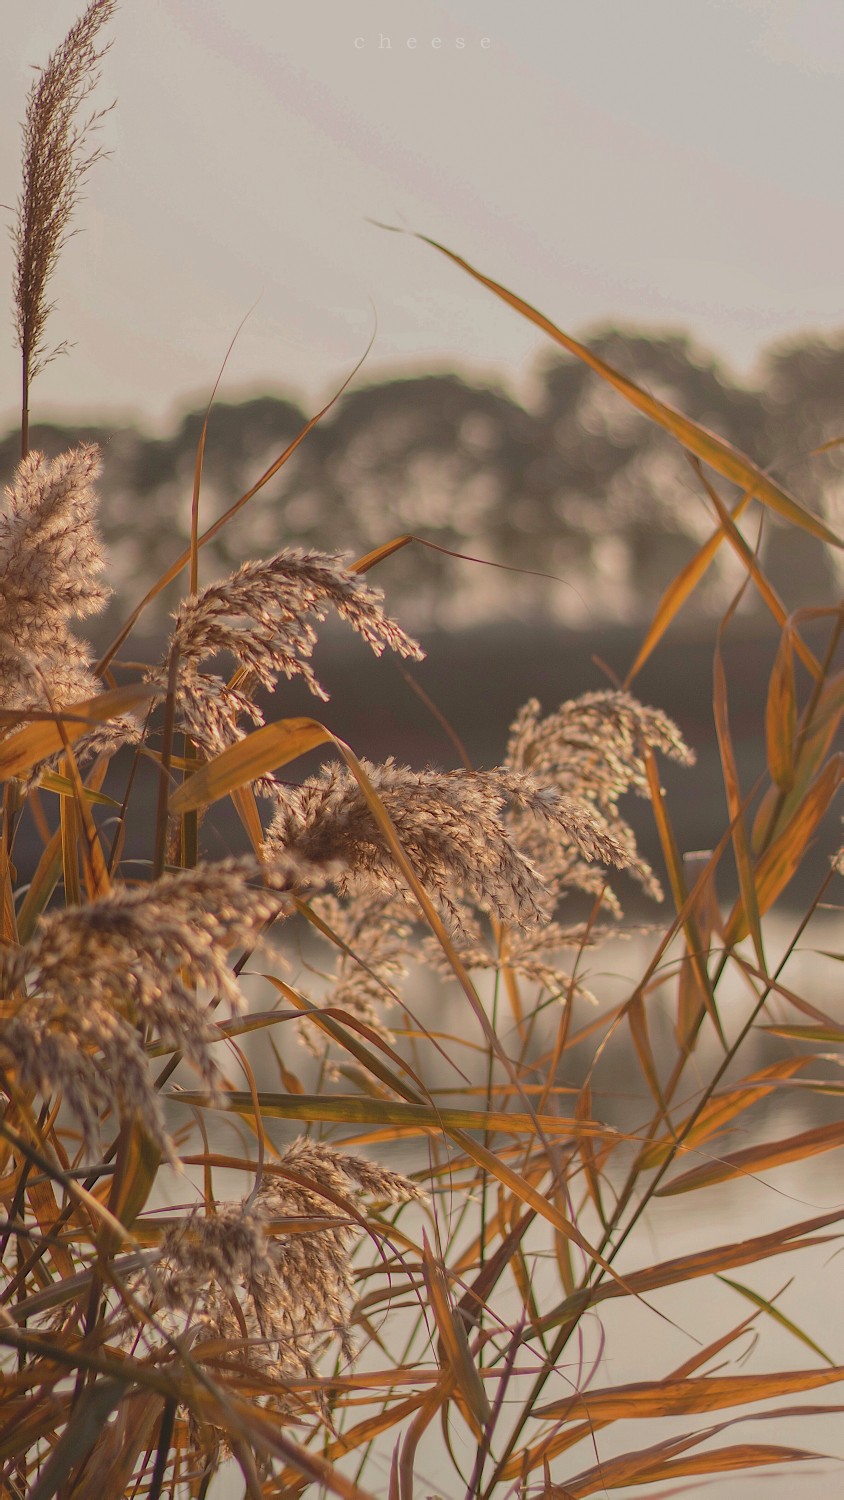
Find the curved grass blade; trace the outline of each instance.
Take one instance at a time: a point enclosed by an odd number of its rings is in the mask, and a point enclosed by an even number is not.
[[[710,978],[703,954],[703,946],[694,911],[695,903],[690,900],[686,886],[684,873],[672,826],[667,813],[655,755],[651,747],[645,747],[644,758],[650,799],[677,911],[684,933],[689,961],[693,968],[702,999],[720,1042],[726,1053],[727,1046]]]
[[[672,1456],[683,1448],[702,1441],[707,1434],[703,1433],[683,1443],[670,1442],[636,1453],[629,1453],[601,1464],[561,1486],[552,1486],[546,1493],[549,1500],[575,1500],[604,1490],[628,1485],[653,1484],[691,1476],[728,1473],[751,1468],[812,1460],[823,1456],[813,1451],[773,1444],[735,1444],[682,1457]]]
[[[289,459],[312,430],[335,405],[356,375],[367,357],[372,344],[371,339],[364,354],[331,399],[309,420],[291,442],[251,487],[196,539],[194,548],[197,552],[215,537],[252,498],[270,481]],[[145,609],[191,562],[192,547],[188,546],[157,581],[131,613],[116,637],[95,667],[98,676],[104,673]]]
[[[730,729],[726,679],[721,648],[722,632],[728,620],[729,614],[718,632],[714,660],[713,708],[724,784],[732,833],[733,849],[739,883],[739,898],[736,904],[742,931],[751,933],[757,962],[761,971],[766,969],[760,915],[760,906],[745,823],[744,807]]]
[[[751,1289],[721,1274],[718,1279],[741,1295],[783,1327],[813,1352],[819,1355],[832,1369],[836,1368],[835,1361],[803,1330],[776,1307],[773,1302],[762,1297]]]
[[[770,677],[766,708],[766,739],[768,766],[773,782],[785,793],[789,792],[794,784],[795,773],[794,752],[797,727],[797,714],[794,667],[790,633],[786,628],[782,635]]]
[[[74,1467],[81,1463],[94,1446],[107,1419],[119,1404],[126,1391],[129,1379],[120,1381],[111,1378],[101,1379],[88,1389],[74,1408],[73,1415],[28,1494],[28,1500],[50,1500],[61,1489]]]
[[[33,722],[10,736],[0,744],[0,781],[22,775],[39,762],[65,747],[65,741],[72,743],[97,725],[118,717],[151,700],[160,691],[148,684],[110,689],[94,697],[65,707],[54,717]]]
[[[625,678],[624,687],[629,688],[685,602],[690,597],[712,563],[725,536],[724,527],[719,527],[703,545],[695,556],[675,576],[665,590],[659,602],[650,626],[634,661]],[[745,493],[731,512],[731,519],[737,522],[752,497],[749,493]]]
[[[749,458],[717,435],[686,417],[667,404],[650,395],[584,345],[565,333],[543,314],[499,283],[484,275],[463,258],[432,238],[418,233],[413,236],[437,250],[584,363],[620,393],[633,406],[669,433],[686,448],[731,482],[739,486],[797,526],[833,546],[842,547],[844,542],[816,516],[808,511],[757,467]]]
[[[797,734],[792,787],[784,797],[777,787],[770,788],[760,804],[752,829],[752,847],[757,854],[781,833],[794,814],[833,743],[844,711],[844,671],[830,678],[823,685],[810,722],[804,713]]]
[[[71,778],[62,775],[55,771],[45,770],[40,775],[38,781],[39,789],[54,792],[64,798],[71,798],[75,795],[74,786]],[[118,810],[121,805],[117,800],[100,791],[93,788],[89,785],[85,785],[82,790],[85,800],[94,804]]]
[[[833,1368],[735,1376],[704,1376],[681,1379],[634,1382],[606,1389],[586,1390],[536,1409],[536,1417],[565,1421],[580,1417],[603,1421],[634,1420],[710,1412],[745,1404],[755,1403],[822,1387],[844,1380],[844,1367],[830,1362]]]
[[[282,720],[257,729],[210,760],[184,782],[169,798],[169,811],[176,815],[207,806],[223,797],[239,790],[255,780],[272,772],[321,744],[334,743],[334,736],[316,720],[302,717]]]
[[[269,1118],[356,1124],[370,1123],[382,1126],[414,1127],[423,1132],[494,1131],[516,1135],[537,1135],[537,1126],[555,1137],[585,1134],[602,1139],[621,1140],[619,1134],[609,1126],[551,1115],[535,1116],[511,1113],[502,1110],[466,1109],[402,1100],[388,1100],[371,1096],[314,1094],[288,1095],[259,1091],[258,1098],[261,1113]],[[253,1095],[245,1090],[225,1093],[225,1105],[235,1113],[248,1115],[254,1112]],[[179,1090],[172,1101],[207,1108],[216,1107],[202,1091]]]
[[[692,460],[693,466],[698,474],[719,516],[724,534],[739,558],[778,625],[785,630],[788,620],[787,611],[780,598],[762,570],[756,556],[741,533],[735,525],[726,507],[715,489],[707,480],[698,461]],[[794,648],[813,677],[817,680],[821,674],[821,668],[814,654],[802,639],[798,631],[794,628]]]
[[[793,877],[807,852],[812,838],[844,778],[844,753],[838,753],[829,761],[811,786],[790,820],[762,856],[756,867],[754,882],[759,915],[765,915]],[[725,943],[731,947],[746,936],[749,930],[747,916],[741,905],[737,904],[730,917],[725,933]]]
[[[541,1320],[541,1328],[550,1328],[579,1313],[588,1305],[632,1293],[639,1294],[746,1265],[818,1244],[841,1238],[841,1234],[816,1236],[817,1231],[844,1222],[844,1210],[839,1209],[827,1214],[750,1239],[695,1252],[625,1274],[625,1287],[609,1281],[568,1298]]]
[[[403,534],[387,543],[380,545],[354,562],[351,567],[352,572],[363,574],[410,543],[417,540],[412,534]]]
[[[447,1282],[442,1269],[432,1254],[427,1238],[423,1232],[422,1270],[429,1301],[440,1337],[440,1363],[445,1362],[451,1374],[455,1388],[462,1398],[461,1404],[470,1426],[479,1441],[484,1426],[490,1419],[491,1409],[477,1368],[471,1354],[464,1324],[453,1308],[449,1297]]]
[[[783,1079],[789,1079],[812,1060],[808,1057],[792,1056],[759,1071],[723,1093],[715,1095],[704,1108],[696,1114],[693,1125],[689,1126],[685,1120],[678,1123],[671,1134],[655,1140],[646,1147],[638,1160],[642,1170],[654,1170],[677,1151],[677,1138],[683,1140],[678,1154],[685,1154],[724,1129],[744,1112],[762,1099],[769,1097]]]
[[[799,1133],[780,1141],[763,1143],[706,1163],[657,1189],[657,1196],[671,1196],[709,1186],[737,1177],[756,1174],[793,1161],[797,1161],[844,1145],[844,1121],[837,1121]]]

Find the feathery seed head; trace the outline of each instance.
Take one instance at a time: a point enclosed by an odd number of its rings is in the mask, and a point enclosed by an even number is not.
[[[46,706],[42,679],[59,706],[95,695],[99,687],[88,669],[90,658],[87,648],[70,633],[68,621],[101,611],[110,593],[97,579],[105,564],[94,524],[98,500],[93,486],[101,468],[97,446],[83,444],[50,462],[40,453],[31,453],[19,466],[12,486],[6,489],[6,509],[0,516],[0,687],[5,707]]]
[[[97,36],[114,11],[117,0],[92,0],[34,82],[28,95],[23,133],[23,185],[12,235],[15,254],[14,291],[15,330],[24,361],[26,385],[65,345],[48,352],[45,342],[46,323],[52,309],[46,298],[46,286],[55,269],[86,174],[102,152],[86,150],[87,138],[104,112],[96,112],[79,125],[74,118],[98,82],[98,65],[107,48],[96,49]]]
[[[466,895],[482,910],[524,925],[546,917],[549,896],[535,867],[518,848],[502,815],[509,800],[565,833],[584,856],[626,863],[626,853],[588,810],[564,797],[551,797],[527,777],[508,769],[481,772],[412,770],[388,760],[382,765],[362,764],[418,877],[459,928],[461,921],[459,903]],[[404,888],[400,873],[356,780],[345,767],[331,765],[299,786],[276,789],[277,809],[266,839],[270,856],[296,852],[311,862],[340,861],[347,873],[337,884],[342,893],[353,882],[368,881],[377,889],[389,892]]]
[[[358,1228],[355,1200],[363,1196],[395,1204],[421,1197],[414,1183],[369,1161],[300,1136],[283,1154],[277,1171],[266,1176],[255,1198],[221,1206],[214,1217],[194,1217],[166,1234],[161,1247],[161,1281],[168,1306],[206,1324],[212,1337],[225,1337],[241,1347],[250,1339],[249,1361],[269,1374],[309,1371],[311,1358],[328,1337],[337,1336],[347,1357],[352,1355],[351,1326],[354,1295],[350,1247]],[[323,1220],[319,1227],[295,1233],[273,1229],[274,1220]]]
[[[259,879],[259,865],[252,859],[231,859],[162,877],[151,884],[132,888],[116,887],[97,901],[47,915],[25,948],[3,950],[0,984],[8,997],[28,992],[0,1036],[23,1078],[46,1097],[52,1091],[62,1091],[82,1123],[87,1148],[96,1140],[96,1116],[107,1101],[124,1113],[133,1108],[148,1116],[159,1141],[164,1139],[160,1109],[135,1028],[149,1028],[161,1043],[181,1051],[211,1090],[219,1077],[209,1046],[218,1038],[206,1003],[197,992],[201,985],[239,1012],[244,1001],[227,959],[232,948],[253,946],[265,924],[282,911],[283,897],[250,881]]]
[[[547,791],[554,790],[588,808],[605,834],[625,855],[615,862],[629,865],[632,873],[654,899],[662,899],[660,885],[650,868],[638,855],[633,831],[618,811],[619,798],[629,790],[647,796],[647,780],[642,746],[659,750],[684,765],[694,764],[694,757],[674,723],[660,711],[644,706],[626,692],[601,690],[564,703],[556,712],[543,718],[538,700],[530,700],[521,710],[512,727],[505,764],[517,771],[528,773],[534,782]],[[567,887],[598,895],[594,870],[582,863],[583,848],[534,820],[530,826],[520,818],[517,831],[523,846],[558,895]]]
[[[414,912],[403,893],[397,894],[374,890],[364,882],[363,888],[350,890],[348,899],[343,902],[328,893],[317,895],[310,902],[311,908],[331,932],[337,941],[334,982],[323,1003],[347,1012],[389,1043],[393,1036],[382,1021],[383,1008],[391,1003],[396,982],[406,974],[408,961],[415,949],[411,939]],[[324,1050],[325,1038],[308,1017],[303,1017],[298,1028],[303,1042],[317,1056]]]
[[[182,718],[194,739],[213,754],[240,737],[238,721],[244,715],[257,725],[264,720],[249,691],[226,684],[220,677],[198,673],[200,663],[223,652],[233,656],[242,670],[266,689],[274,688],[280,676],[302,676],[314,696],[327,697],[311,669],[310,660],[317,637],[312,620],[323,621],[330,607],[362,636],[377,656],[387,647],[406,657],[421,659],[422,651],[383,611],[383,595],[350,569],[339,556],[290,548],[266,560],[245,562],[234,574],[186,600],[177,612],[169,650],[178,654],[178,693]],[[157,681],[165,682],[166,668],[156,674]]]

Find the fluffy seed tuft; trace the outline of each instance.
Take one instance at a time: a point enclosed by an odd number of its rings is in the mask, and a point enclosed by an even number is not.
[[[177,690],[183,723],[197,743],[210,755],[218,752],[242,736],[239,721],[243,716],[258,726],[264,718],[252,694],[252,683],[273,689],[279,677],[302,677],[315,697],[328,698],[309,665],[317,636],[312,620],[322,621],[331,607],[364,638],[377,656],[387,647],[408,658],[422,659],[421,649],[383,612],[383,595],[347,566],[339,556],[288,548],[266,560],[245,562],[234,574],[186,600],[176,614],[169,650],[178,657]],[[199,670],[200,663],[225,652],[239,664],[239,686]],[[166,664],[153,677],[164,686],[168,673]]]

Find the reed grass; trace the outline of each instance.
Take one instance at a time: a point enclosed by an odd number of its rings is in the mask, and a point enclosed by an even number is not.
[[[820,1065],[840,1062],[844,1023],[790,985],[785,966],[844,869],[844,851],[824,870],[778,961],[770,962],[769,920],[828,817],[842,778],[842,609],[796,609],[768,584],[749,528],[760,506],[838,546],[822,522],[741,454],[614,371],[522,300],[440,246],[436,247],[591,368],[689,450],[715,529],[660,601],[622,689],[597,689],[546,713],[532,699],[517,718],[499,768],[439,770],[367,763],[316,719],[284,717],[282,678],[299,675],[324,698],[309,663],[318,625],[330,607],[379,652],[420,655],[364,576],[413,539],[398,536],[358,562],[289,548],[199,590],[200,525],[202,442],[197,460],[191,545],[152,592],[191,569],[164,661],[130,671],[115,656],[144,608],[136,607],[98,667],[73,627],[105,602],[107,569],[96,533],[98,454],[83,445],[51,463],[26,449],[30,383],[45,355],[46,290],[89,164],[77,115],[98,76],[97,39],[114,3],[94,0],[34,85],[28,105],[14,295],[22,360],[22,458],[0,519],[0,775],[4,784],[0,877],[0,1494],[34,1500],[239,1493],[255,1496],[574,1498],[645,1485],[650,1493],[687,1493],[703,1477],[810,1461],[815,1450],[782,1440],[786,1418],[840,1413],[844,1355],[752,1284],[771,1257],[798,1267],[839,1246],[844,1207],[743,1238],[701,1243],[655,1263],[648,1222],[657,1200],[696,1201],[718,1183],[740,1184],[844,1145],[842,1118],[783,1133],[765,1102],[841,1092]],[[707,854],[679,849],[658,756],[683,764],[687,798],[696,796],[694,758],[670,719],[632,696],[633,683],[723,544],[735,548],[779,635],[763,727],[768,771],[753,788],[738,777],[720,629],[714,648],[714,716],[726,795],[724,834]],[[620,869],[668,908],[649,928],[649,962],[618,1000],[601,986],[601,946],[623,927]],[[242,852],[209,859],[202,820],[221,799],[231,799],[242,824]],[[638,1310],[646,1329],[636,1381],[613,1378],[624,1357],[610,1303]],[[642,859],[625,807],[630,793],[649,799],[662,850],[661,881]],[[694,1301],[703,1278],[741,1299],[702,1335]],[[619,1124],[604,1079],[609,1056],[622,1054],[634,1101]],[[772,1328],[789,1341],[792,1359],[744,1364]],[[139,767],[152,761],[160,790],[152,822],[138,793]],[[334,757],[295,785],[279,773],[315,749]],[[225,513],[232,522],[323,413]],[[667,1322],[688,1326],[682,1359],[659,1355]],[[443,1001],[438,1024],[418,1000],[420,964]],[[42,843],[33,871],[16,870],[22,829]],[[127,834],[146,828],[148,860],[125,861]],[[256,687],[279,691],[279,717],[264,725]],[[737,895],[719,905],[715,882],[732,860]],[[760,1065],[755,1040],[777,1037],[779,1057]]]

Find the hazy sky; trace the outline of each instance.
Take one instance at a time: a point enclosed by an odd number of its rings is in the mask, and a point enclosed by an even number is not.
[[[208,392],[235,326],[257,301],[228,367],[223,394],[291,389],[313,400],[327,394],[361,355],[377,318],[376,344],[359,381],[406,369],[458,367],[524,387],[537,351],[548,346],[528,326],[425,245],[372,227],[370,218],[405,224],[440,239],[576,332],[606,321],[689,330],[745,372],[764,343],[804,330],[835,331],[844,323],[844,27],[839,0],[312,0],[125,0],[114,19],[100,98],[118,101],[101,134],[113,156],[95,168],[53,291],[58,304],[50,333],[76,343],[33,387],[33,415],[132,414],[152,424]],[[15,203],[19,178],[19,125],[32,64],[43,63],[83,7],[80,0],[4,0],[1,64],[0,202]],[[0,417],[14,422],[19,376],[10,332],[0,370]],[[0,266],[3,287],[10,283],[11,256],[4,241]]]

